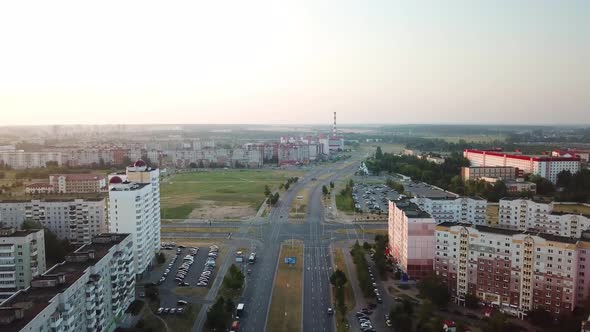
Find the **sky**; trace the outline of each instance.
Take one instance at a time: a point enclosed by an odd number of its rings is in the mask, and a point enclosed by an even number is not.
[[[223,1],[2,1],[0,5],[0,125],[196,123],[329,124],[335,110],[340,124],[450,123],[505,124],[589,124],[590,118],[590,1],[520,0],[516,1],[324,0]]]

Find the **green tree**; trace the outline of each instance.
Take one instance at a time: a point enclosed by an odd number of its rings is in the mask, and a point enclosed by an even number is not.
[[[270,187],[267,185],[265,185],[264,192],[265,196],[268,197],[271,193]]]
[[[567,187],[570,183],[573,177],[570,171],[564,170],[557,174],[557,176],[556,187],[561,188]]]
[[[156,256],[157,265],[158,264],[160,265],[166,262],[166,258],[163,252],[159,252]]]
[[[189,165],[189,168],[193,169],[197,168],[197,164],[195,162],[191,162]]]
[[[347,278],[345,274],[342,270],[338,269],[336,269],[332,274],[330,277],[330,281],[332,285],[338,288],[340,288],[344,286],[347,282]]]
[[[421,296],[430,300],[435,305],[439,307],[445,306],[449,302],[450,298],[449,292],[447,287],[442,280],[442,279],[434,274],[429,274],[431,275],[426,276],[419,281],[417,285]]]
[[[206,322],[207,326],[213,329],[225,330],[228,327],[231,316],[225,309],[226,309],[225,305],[225,301],[223,297],[219,297],[216,302],[212,305],[207,313],[207,318]]]
[[[329,190],[327,186],[323,185],[322,188],[322,192],[324,196],[327,196],[329,194]]]
[[[46,228],[45,228],[39,223],[32,220],[25,220],[22,225],[22,230],[39,229],[44,229],[44,240],[46,260],[49,266],[64,260],[66,255],[72,250],[71,245],[67,239],[60,240],[53,232]]]
[[[478,309],[480,300],[479,299],[477,296],[470,293],[468,293],[465,297],[465,306],[470,309]]]
[[[335,185],[333,181],[329,181],[331,182],[329,184],[331,189],[334,189]]]
[[[376,149],[375,155],[375,159],[380,160],[383,158],[383,154],[382,150],[380,146],[379,145]]]
[[[228,288],[234,290],[238,290],[242,288],[244,284],[245,277],[243,273],[241,271],[236,265],[232,264],[223,280],[223,285]]]

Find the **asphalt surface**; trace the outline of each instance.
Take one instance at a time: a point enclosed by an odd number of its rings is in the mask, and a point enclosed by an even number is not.
[[[351,174],[358,168],[358,163],[352,163],[346,167],[338,169],[332,169],[325,167],[317,167],[310,171],[287,191],[282,193],[279,201],[264,221],[232,222],[216,222],[214,227],[239,227],[239,231],[233,234],[230,241],[226,238],[228,234],[188,232],[166,232],[166,227],[177,228],[183,227],[198,228],[207,228],[208,224],[201,221],[189,221],[184,223],[162,224],[162,237],[203,238],[217,238],[226,243],[238,241],[250,243],[257,256],[257,262],[249,266],[252,272],[246,276],[246,286],[239,303],[245,303],[244,312],[240,320],[240,331],[249,332],[257,332],[266,331],[266,324],[270,308],[275,275],[279,260],[280,247],[283,242],[291,239],[302,240],[305,246],[303,263],[304,267],[303,312],[302,331],[326,332],[335,330],[334,318],[326,312],[329,306],[333,308],[329,278],[332,272],[332,266],[330,254],[330,244],[334,241],[357,239],[361,241],[373,239],[373,235],[362,235],[359,229],[385,229],[387,225],[379,224],[350,225],[325,223],[326,212],[321,202],[321,187],[343,176]],[[235,246],[234,244],[219,272],[199,314],[192,330],[197,331],[202,330],[208,308],[215,298],[223,277],[234,257]],[[311,184],[306,220],[302,223],[288,223],[289,211],[300,189]],[[204,263],[197,260],[189,272],[198,275]],[[322,178],[314,182],[312,178]],[[159,279],[161,273],[154,279]]]
[[[387,215],[389,206],[388,201],[398,199],[399,194],[385,185],[374,184],[356,183],[353,192],[356,196],[355,203],[359,205],[364,214],[371,212],[376,213],[378,210],[371,210],[369,205],[378,205],[380,213]]]

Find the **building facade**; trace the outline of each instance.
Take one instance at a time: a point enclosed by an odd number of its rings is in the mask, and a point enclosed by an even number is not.
[[[446,222],[448,221],[457,222],[479,224],[486,224],[486,217],[487,201],[479,197],[439,198],[421,198],[413,198],[411,201],[419,206],[424,211],[431,215],[437,223]]]
[[[49,176],[49,183],[53,186],[56,193],[97,193],[106,191],[107,188],[106,183],[106,178],[103,176],[95,174],[54,174]]]
[[[498,224],[507,228],[524,231],[526,230],[537,231],[555,235],[570,237],[580,237],[582,233],[590,228],[590,215],[582,213],[578,213],[559,211],[556,206],[568,207],[565,211],[570,211],[574,210],[576,206],[580,206],[580,211],[589,205],[577,204],[570,204],[547,202],[516,198],[505,198],[500,200],[499,205],[499,213]]]
[[[12,227],[20,229],[25,220],[31,220],[39,223],[53,232],[59,239],[67,239],[71,242],[76,243],[89,243],[93,236],[107,231],[107,220],[106,201],[103,197],[93,199],[62,199],[24,200],[16,201],[8,200],[0,201],[0,222],[6,227]]]
[[[116,319],[120,317],[135,298],[135,273],[133,263],[133,243],[129,234],[102,234],[93,238],[91,243],[85,245],[66,257],[65,261],[56,265],[41,276],[34,279],[28,289],[21,290],[0,304],[0,330],[7,332],[28,331],[32,332],[47,331],[61,331],[65,332],[78,331],[113,331],[116,327]]]
[[[389,202],[388,228],[389,246],[389,251],[396,262],[403,272],[407,274],[409,278],[418,279],[432,272],[433,268],[434,250],[434,234],[436,222],[430,215],[419,208],[419,206],[406,199]]]
[[[159,173],[158,169],[153,169],[147,166],[144,161],[138,160],[134,165],[127,168],[126,174],[119,174],[111,176],[109,182],[109,227],[111,232],[116,233],[123,232],[131,234],[134,245],[133,251],[135,271],[140,275],[144,273],[150,265],[156,252],[160,250],[160,206]]]
[[[9,166],[14,169],[42,168],[47,167],[47,162],[55,162],[60,167],[63,163],[63,157],[61,152],[25,152],[20,150],[15,152],[7,151],[0,151],[0,165]]]
[[[491,178],[495,178],[505,180],[511,180],[516,179],[520,174],[518,168],[513,167],[495,166],[472,166],[468,167],[461,167],[461,176],[463,181],[473,180],[477,180],[483,177]]]
[[[19,290],[24,289],[29,287],[33,278],[38,276],[45,272],[46,266],[44,240],[44,230],[17,230],[14,228],[0,228],[0,303],[4,300]]]
[[[475,295],[486,304],[497,307],[510,314],[522,317],[532,310],[542,308],[556,314],[570,312],[577,306],[582,305],[588,291],[590,266],[586,262],[590,253],[590,243],[586,237],[578,238],[564,237],[536,232],[525,232],[500,228],[453,223],[438,224],[436,231],[436,250],[434,264],[435,273],[443,279],[458,303],[463,303],[467,294]]]
[[[463,156],[468,159],[472,166],[481,166],[486,167],[493,166],[514,167],[523,171],[524,173],[538,175],[549,180],[556,184],[558,174],[563,171],[568,171],[573,174],[577,173],[581,168],[581,161],[579,157],[562,157],[540,156],[530,156],[515,154],[510,154],[493,151],[484,151],[480,150],[466,149]]]

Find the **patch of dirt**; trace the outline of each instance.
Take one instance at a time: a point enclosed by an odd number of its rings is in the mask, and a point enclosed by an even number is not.
[[[257,210],[246,204],[238,205],[222,206],[216,205],[216,201],[199,200],[200,207],[194,209],[189,216],[189,218],[194,219],[238,219],[245,218],[253,216],[257,213]]]

